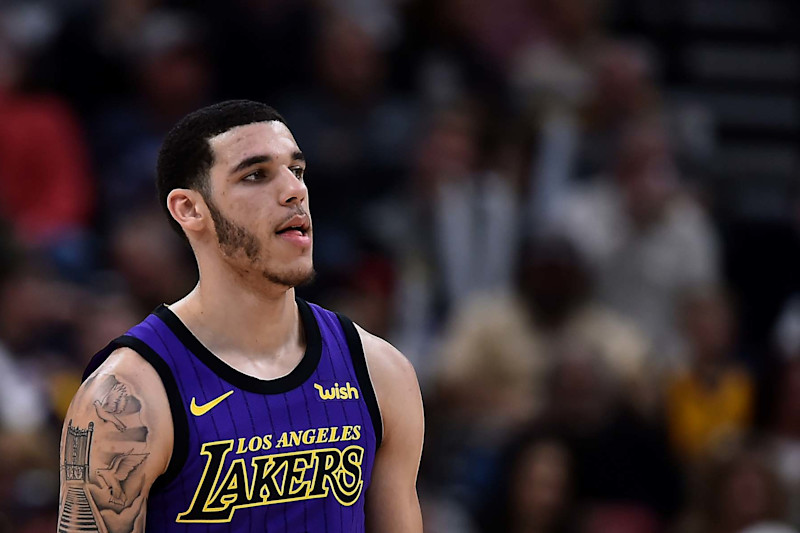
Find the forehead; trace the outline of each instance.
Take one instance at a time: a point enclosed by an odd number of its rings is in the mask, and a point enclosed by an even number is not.
[[[259,155],[266,155],[275,158],[286,155],[290,156],[298,151],[297,143],[286,125],[278,121],[268,121],[249,124],[235,127],[227,131],[210,138],[208,142],[214,156],[214,165],[220,164],[224,165],[235,164],[246,158]]]

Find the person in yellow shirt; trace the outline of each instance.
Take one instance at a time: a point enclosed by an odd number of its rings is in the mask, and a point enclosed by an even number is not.
[[[721,289],[707,288],[691,293],[682,306],[682,320],[687,346],[687,355],[684,368],[673,373],[667,380],[666,395],[666,416],[672,446],[679,455],[690,462],[701,459],[727,440],[749,428],[753,414],[755,395],[753,379],[746,370],[733,359],[734,331],[732,305]]]

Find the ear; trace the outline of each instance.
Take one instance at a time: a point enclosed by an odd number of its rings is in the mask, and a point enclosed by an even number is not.
[[[200,232],[205,228],[208,218],[208,211],[201,194],[197,191],[190,189],[179,188],[171,191],[167,198],[167,207],[171,215],[181,226],[188,235],[192,233]]]

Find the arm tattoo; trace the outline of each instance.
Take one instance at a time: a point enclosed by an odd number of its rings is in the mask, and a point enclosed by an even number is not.
[[[132,392],[133,388],[113,375],[101,377],[93,402],[78,401],[84,408],[84,413],[90,421],[85,428],[79,427],[69,420],[62,443],[61,481],[62,485],[59,514],[59,532],[79,531],[83,532],[120,533],[142,532],[144,528],[145,500],[145,475],[140,467],[149,455],[149,429],[142,419],[142,403]]]

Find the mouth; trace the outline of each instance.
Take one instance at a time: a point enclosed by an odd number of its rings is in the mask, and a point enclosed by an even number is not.
[[[280,236],[294,241],[298,244],[305,244],[310,241],[310,235],[311,226],[309,217],[306,215],[295,215],[276,230],[276,234]]]

